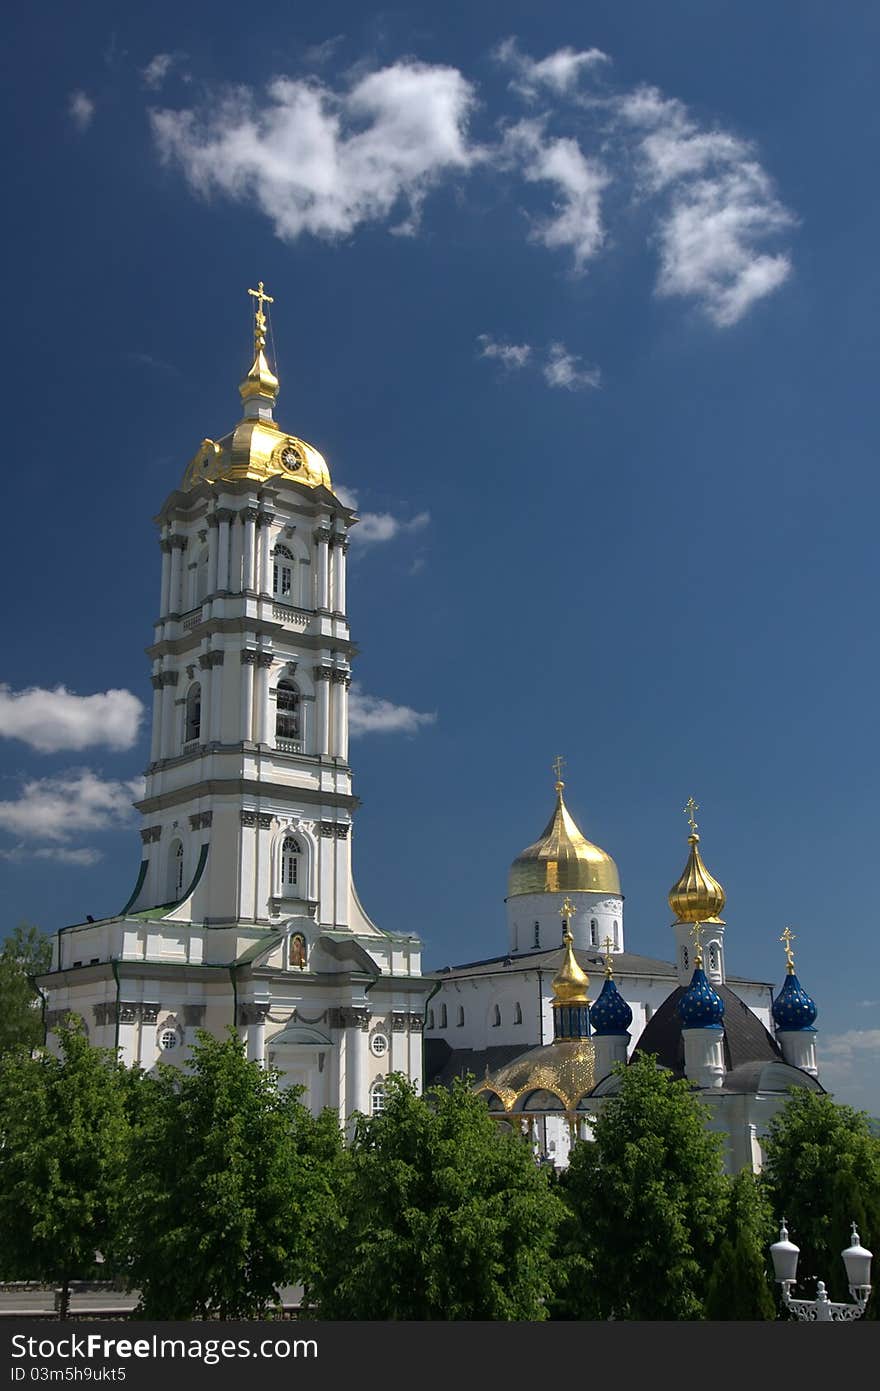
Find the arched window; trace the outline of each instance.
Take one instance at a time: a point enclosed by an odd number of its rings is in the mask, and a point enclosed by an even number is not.
[[[448,1023],[447,1012],[447,1007],[445,1003],[442,1003],[439,1008],[439,1028],[446,1028]]]
[[[200,735],[201,715],[201,685],[197,682],[190,686],[186,699],[185,716],[185,729],[184,742],[188,743],[199,739]]]
[[[427,1028],[431,1030],[435,1029],[435,1018],[433,1009],[429,1009],[428,1013]]]
[[[598,946],[598,924],[596,919],[590,919],[590,942],[591,946]]]
[[[457,1027],[462,1027],[465,1022],[465,1014],[463,1006],[459,1006],[457,1012]]]
[[[615,950],[617,950],[619,946],[619,925],[616,919],[613,923],[613,945]]]
[[[181,897],[183,890],[184,866],[184,849],[180,839],[175,839],[169,849],[169,900],[175,900]]]
[[[685,970],[689,969],[689,954],[687,946],[683,946],[682,951],[682,963]]]
[[[292,552],[282,544],[275,546],[273,553],[273,596],[285,602],[293,604],[294,558]]]
[[[540,947],[540,923],[536,920],[534,923],[534,947],[536,948]]]
[[[385,1110],[386,1096],[384,1083],[380,1081],[374,1084],[370,1092],[370,1110],[372,1115],[379,1115]]]
[[[709,966],[711,970],[716,970],[718,965],[718,951],[717,944],[713,942],[709,946],[708,954]]]
[[[500,1026],[502,1021],[501,1013],[499,1005],[495,1004],[493,1008],[493,1027]]]
[[[298,887],[300,878],[300,863],[302,852],[299,841],[294,836],[288,836],[283,839],[281,858],[281,879],[282,893],[287,892],[289,897],[291,891]]]
[[[300,730],[300,696],[296,685],[288,679],[279,680],[276,690],[276,738],[289,739],[298,739]]]
[[[522,1025],[522,1010],[520,1002],[516,1002],[514,1008],[514,1017],[513,1021],[514,1025]]]

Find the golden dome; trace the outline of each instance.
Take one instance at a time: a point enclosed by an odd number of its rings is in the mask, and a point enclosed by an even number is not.
[[[261,483],[272,477],[282,477],[313,488],[323,486],[332,491],[331,479],[325,459],[313,446],[284,432],[271,416],[279,391],[279,382],[269,366],[265,351],[267,321],[262,305],[274,302],[259,282],[259,289],[247,291],[256,299],[253,365],[239,387],[246,414],[232,432],[217,441],[205,439],[186,469],[181,489],[188,490],[202,482],[246,480]]]
[[[590,1037],[558,1040],[550,1044],[533,1048],[514,1059],[493,1074],[488,1073],[474,1090],[478,1093],[493,1092],[499,1097],[506,1111],[511,1111],[519,1099],[534,1091],[549,1091],[559,1098],[565,1110],[573,1111],[582,1096],[592,1090],[596,1082],[595,1045]]]
[[[509,874],[508,897],[527,894],[587,891],[621,895],[618,869],[609,855],[584,837],[569,813],[562,796],[564,782],[556,781],[557,802],[552,817],[539,840],[521,852],[512,865]]]
[[[687,838],[691,848],[687,863],[681,877],[669,892],[668,901],[676,920],[683,923],[719,922],[726,899],[723,887],[706,869],[698,848],[700,839],[695,829]]]
[[[566,923],[563,939],[565,946],[563,961],[559,971],[552,983],[554,994],[554,1004],[570,1006],[588,1004],[589,977],[579,965],[574,954],[572,934]]]

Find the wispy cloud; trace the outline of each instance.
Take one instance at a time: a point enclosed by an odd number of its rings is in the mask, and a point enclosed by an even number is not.
[[[95,111],[95,102],[83,90],[75,90],[70,96],[68,104],[68,113],[73,123],[79,131],[84,132],[92,122]]]
[[[489,334],[480,334],[477,339],[478,348],[480,357],[496,360],[505,368],[511,370],[519,370],[526,366],[530,358],[532,351],[531,345],[527,344],[518,345],[495,340]]]
[[[104,746],[116,750],[127,750],[135,744],[144,712],[143,703],[129,691],[116,689],[88,696],[78,696],[61,685],[53,689],[33,687],[17,692],[0,683],[0,735],[20,740],[39,752],[50,753],[66,750],[76,751],[95,746]]]
[[[331,59],[345,39],[345,34],[338,34],[317,44],[308,47],[304,50],[303,59],[306,64],[313,67],[323,66]]]
[[[493,55],[501,64],[513,70],[514,75],[510,85],[521,95],[530,100],[536,99],[543,89],[548,88],[557,95],[563,95],[576,90],[582,76],[610,63],[608,55],[596,48],[578,51],[568,46],[555,51],[543,59],[537,60],[522,52],[515,37],[509,37],[497,45]]]
[[[595,389],[601,385],[601,374],[598,367],[582,367],[580,357],[569,352],[562,343],[557,342],[550,345],[547,360],[542,369],[545,380],[550,387],[572,391],[588,388]]]
[[[613,252],[615,221],[646,220],[646,244],[657,257],[656,295],[690,301],[718,328],[729,328],[789,279],[791,254],[779,241],[797,221],[782,202],[752,143],[721,127],[699,120],[682,102],[646,85],[627,88],[613,79],[610,57],[597,49],[560,48],[542,57],[531,56],[509,37],[494,52],[510,71],[513,98],[529,106],[485,112],[493,137],[478,144],[469,131],[478,96],[475,84],[458,68],[404,59],[374,71],[359,63],[349,81],[334,85],[315,76],[274,78],[262,95],[243,87],[210,93],[203,107],[150,113],[160,157],[181,169],[195,192],[248,203],[261,210],[284,240],[310,235],[332,240],[349,237],[366,224],[384,224],[390,233],[416,235],[429,191],[450,179],[481,174],[532,188],[522,222],[531,241],[565,257],[573,272],[583,274]],[[312,64],[330,55],[315,51]]]
[[[25,862],[32,859],[49,860],[56,864],[60,864],[83,867],[89,867],[99,862],[103,857],[102,851],[92,847],[68,848],[57,846],[29,847],[22,844],[12,848],[0,850],[0,860],[13,863]]]
[[[514,345],[496,341],[486,334],[480,334],[477,340],[479,357],[498,361],[506,371],[518,371],[528,366],[538,369],[547,385],[553,388],[575,391],[587,388],[598,389],[601,385],[601,372],[597,366],[585,366],[579,356],[571,352],[560,342],[551,343],[540,363],[538,354],[531,344]]]
[[[390,541],[399,536],[419,532],[430,524],[430,513],[423,511],[410,518],[403,518],[387,512],[375,512],[365,511],[359,514],[358,525],[352,529],[351,536],[353,541],[362,544],[374,544]],[[358,510],[358,494],[353,490],[339,484],[334,484],[335,492],[344,505],[354,510]]]
[[[329,239],[349,236],[359,225],[404,214],[398,230],[414,230],[426,194],[443,175],[470,167],[474,157],[467,140],[467,125],[474,99],[473,87],[456,68],[402,61],[360,77],[348,91],[334,91],[318,81],[280,77],[269,83],[267,100],[258,101],[245,88],[229,93],[207,113],[162,110],[150,113],[162,158],[181,166],[194,189],[205,195],[218,191],[237,200],[253,200],[272,221],[278,237],[292,241],[305,232]]]
[[[0,827],[26,840],[64,844],[83,831],[110,830],[129,821],[132,815],[131,802],[143,795],[143,779],[138,778],[126,781],[106,780],[90,769],[77,769],[55,777],[28,779],[23,782],[20,794],[16,800],[0,801]]]
[[[351,687],[349,709],[350,735],[354,737],[371,733],[394,733],[415,734],[422,728],[436,722],[436,713],[422,713],[403,705],[396,705],[389,700],[364,693],[356,681]]]
[[[146,87],[152,90],[157,90],[161,87],[172,68],[178,59],[178,55],[167,52],[161,52],[154,55],[142,70],[142,79]]]
[[[844,1094],[852,1099],[852,1104],[880,1113],[880,1029],[857,1029],[834,1035],[830,1035],[820,1041],[819,1052],[820,1079],[827,1088]]]

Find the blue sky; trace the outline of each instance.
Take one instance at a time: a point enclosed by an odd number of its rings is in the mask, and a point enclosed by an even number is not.
[[[583,830],[617,858],[626,897],[627,945],[646,954],[670,955],[666,893],[685,860],[684,800],[697,796],[706,862],[726,886],[730,970],[782,982],[781,928],[794,924],[799,976],[818,998],[824,1071],[840,1097],[880,1113],[880,953],[875,904],[877,648],[876,644],[878,112],[872,70],[880,33],[877,8],[806,3],[582,3],[302,7],[268,2],[243,19],[240,6],[51,4],[13,17],[6,50],[6,214],[0,227],[7,276],[4,591],[9,603],[0,713],[0,843],[7,929],[25,917],[48,929],[119,908],[135,877],[140,845],[127,805],[148,756],[148,729],[131,698],[149,703],[147,645],[158,600],[159,556],[151,520],[202,439],[231,428],[250,340],[246,287],[262,277],[272,293],[283,424],[326,452],[334,482],[355,494],[365,522],[351,557],[349,593],[364,730],[351,747],[361,809],[355,845],[359,892],[380,925],[422,933],[429,967],[503,951],[508,862],[541,831],[552,804],[552,757],[565,755],[568,801]]]

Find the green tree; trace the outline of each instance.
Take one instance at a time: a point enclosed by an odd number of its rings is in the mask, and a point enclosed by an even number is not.
[[[100,1271],[96,1253],[112,1253],[118,1238],[129,1130],[124,1106],[124,1071],[111,1052],[91,1048],[80,1022],[74,1019],[60,1031],[60,1057],[41,1052],[33,1056],[24,1048],[0,1057],[0,1271],[5,1279],[44,1279],[62,1287],[61,1316],[66,1318],[71,1280],[93,1277]]]
[[[32,978],[48,970],[51,962],[51,939],[34,925],[22,923],[7,936],[0,951],[0,1055],[20,1046],[33,1050],[44,1042],[44,1032],[40,995],[32,983]]]
[[[551,1285],[553,1235],[564,1212],[549,1175],[535,1164],[529,1146],[518,1137],[499,1130],[480,1099],[461,1080],[420,1097],[402,1075],[388,1078],[384,1113],[360,1118],[342,1165],[337,1218],[323,1230],[310,1291],[322,1319],[502,1320],[545,1320]]]
[[[801,1248],[797,1278],[808,1285],[807,1298],[812,1295],[814,1278],[824,1279],[832,1300],[848,1299],[845,1271],[840,1254],[849,1243],[851,1222],[856,1221],[863,1244],[876,1252],[880,1241],[880,1141],[872,1134],[868,1115],[834,1102],[830,1095],[799,1089],[792,1092],[784,1108],[772,1119],[765,1143],[764,1176],[777,1224],[785,1215],[792,1240]],[[878,1318],[878,1300],[872,1295],[865,1317]]]
[[[658,1067],[652,1057],[636,1054],[630,1066],[618,1066],[619,1090],[605,1100],[593,1127],[593,1142],[576,1144],[561,1188],[571,1215],[561,1244],[558,1316],[572,1318],[683,1320],[702,1318],[705,1282],[724,1217],[729,1184],[722,1167],[720,1137],[706,1130],[707,1108],[697,1100],[689,1083]]]
[[[280,1287],[310,1277],[315,1231],[331,1218],[332,1178],[343,1146],[338,1123],[329,1112],[315,1120],[298,1099],[299,1089],[280,1090],[275,1072],[245,1058],[243,1045],[231,1029],[222,1041],[201,1032],[187,1071],[164,1065],[135,1083],[130,1098],[134,1122],[128,1208],[128,1273],[132,1284],[141,1291],[140,1313],[146,1318],[175,1319],[217,1316],[228,1319],[258,1318],[279,1301]]]
[[[743,1169],[733,1178],[725,1215],[723,1232],[708,1282],[705,1304],[706,1317],[715,1320],[774,1320],[777,1316],[777,1307],[774,1299],[769,1245],[774,1240],[772,1210],[766,1194],[750,1169]]]

